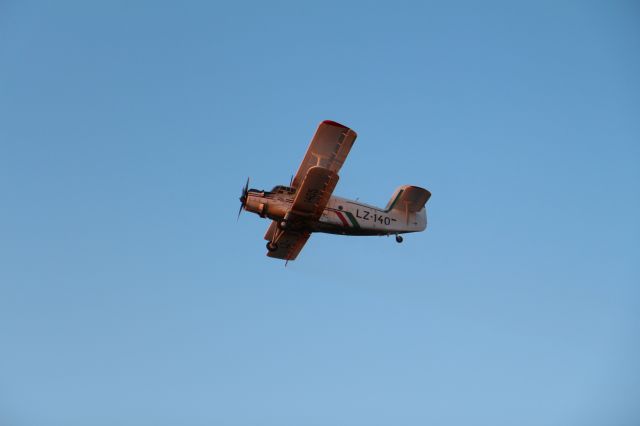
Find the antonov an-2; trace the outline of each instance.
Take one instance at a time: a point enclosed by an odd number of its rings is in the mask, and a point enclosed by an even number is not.
[[[418,186],[404,185],[397,188],[386,207],[380,208],[332,195],[339,178],[338,174],[357,136],[356,132],[341,124],[328,120],[320,123],[301,164],[289,186],[276,186],[270,191],[249,189],[249,179],[242,191],[240,213],[243,209],[273,220],[264,237],[267,242],[267,256],[289,261],[296,258],[313,232],[358,236],[373,235],[394,235],[398,243],[402,242],[401,234],[426,230],[427,221],[425,205],[432,193]]]

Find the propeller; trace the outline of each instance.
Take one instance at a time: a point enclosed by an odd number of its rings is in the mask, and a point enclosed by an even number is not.
[[[237,219],[239,219],[239,217],[243,209],[246,205],[248,193],[249,183],[249,178],[247,178],[247,181],[245,185],[242,190],[241,195],[239,199],[241,203],[240,209],[239,210]]]

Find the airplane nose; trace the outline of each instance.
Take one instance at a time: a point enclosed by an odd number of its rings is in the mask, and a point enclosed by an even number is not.
[[[246,183],[242,190],[241,195],[239,199],[241,203],[238,214],[238,219],[243,209],[246,205],[248,193],[249,182],[249,178],[248,178]]]

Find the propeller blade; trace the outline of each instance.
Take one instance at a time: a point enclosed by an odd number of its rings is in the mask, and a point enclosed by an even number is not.
[[[245,185],[243,187],[241,191],[241,198],[246,197],[247,191],[248,191],[249,179],[247,179],[247,181]]]
[[[237,221],[239,220],[240,214],[241,214],[244,207],[244,206],[245,205],[241,204],[239,209],[237,217]]]
[[[239,199],[241,203],[238,214],[237,219],[238,221],[242,211],[246,204],[247,200],[249,184],[249,178],[247,178],[247,181],[245,185],[242,190],[241,195]]]

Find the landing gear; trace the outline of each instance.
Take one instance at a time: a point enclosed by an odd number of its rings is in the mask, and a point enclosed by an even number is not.
[[[396,235],[395,238],[397,243],[402,243],[403,241],[403,237],[400,235]]]
[[[270,252],[276,251],[278,249],[278,245],[276,243],[272,243],[270,240],[266,245],[267,250]]]

